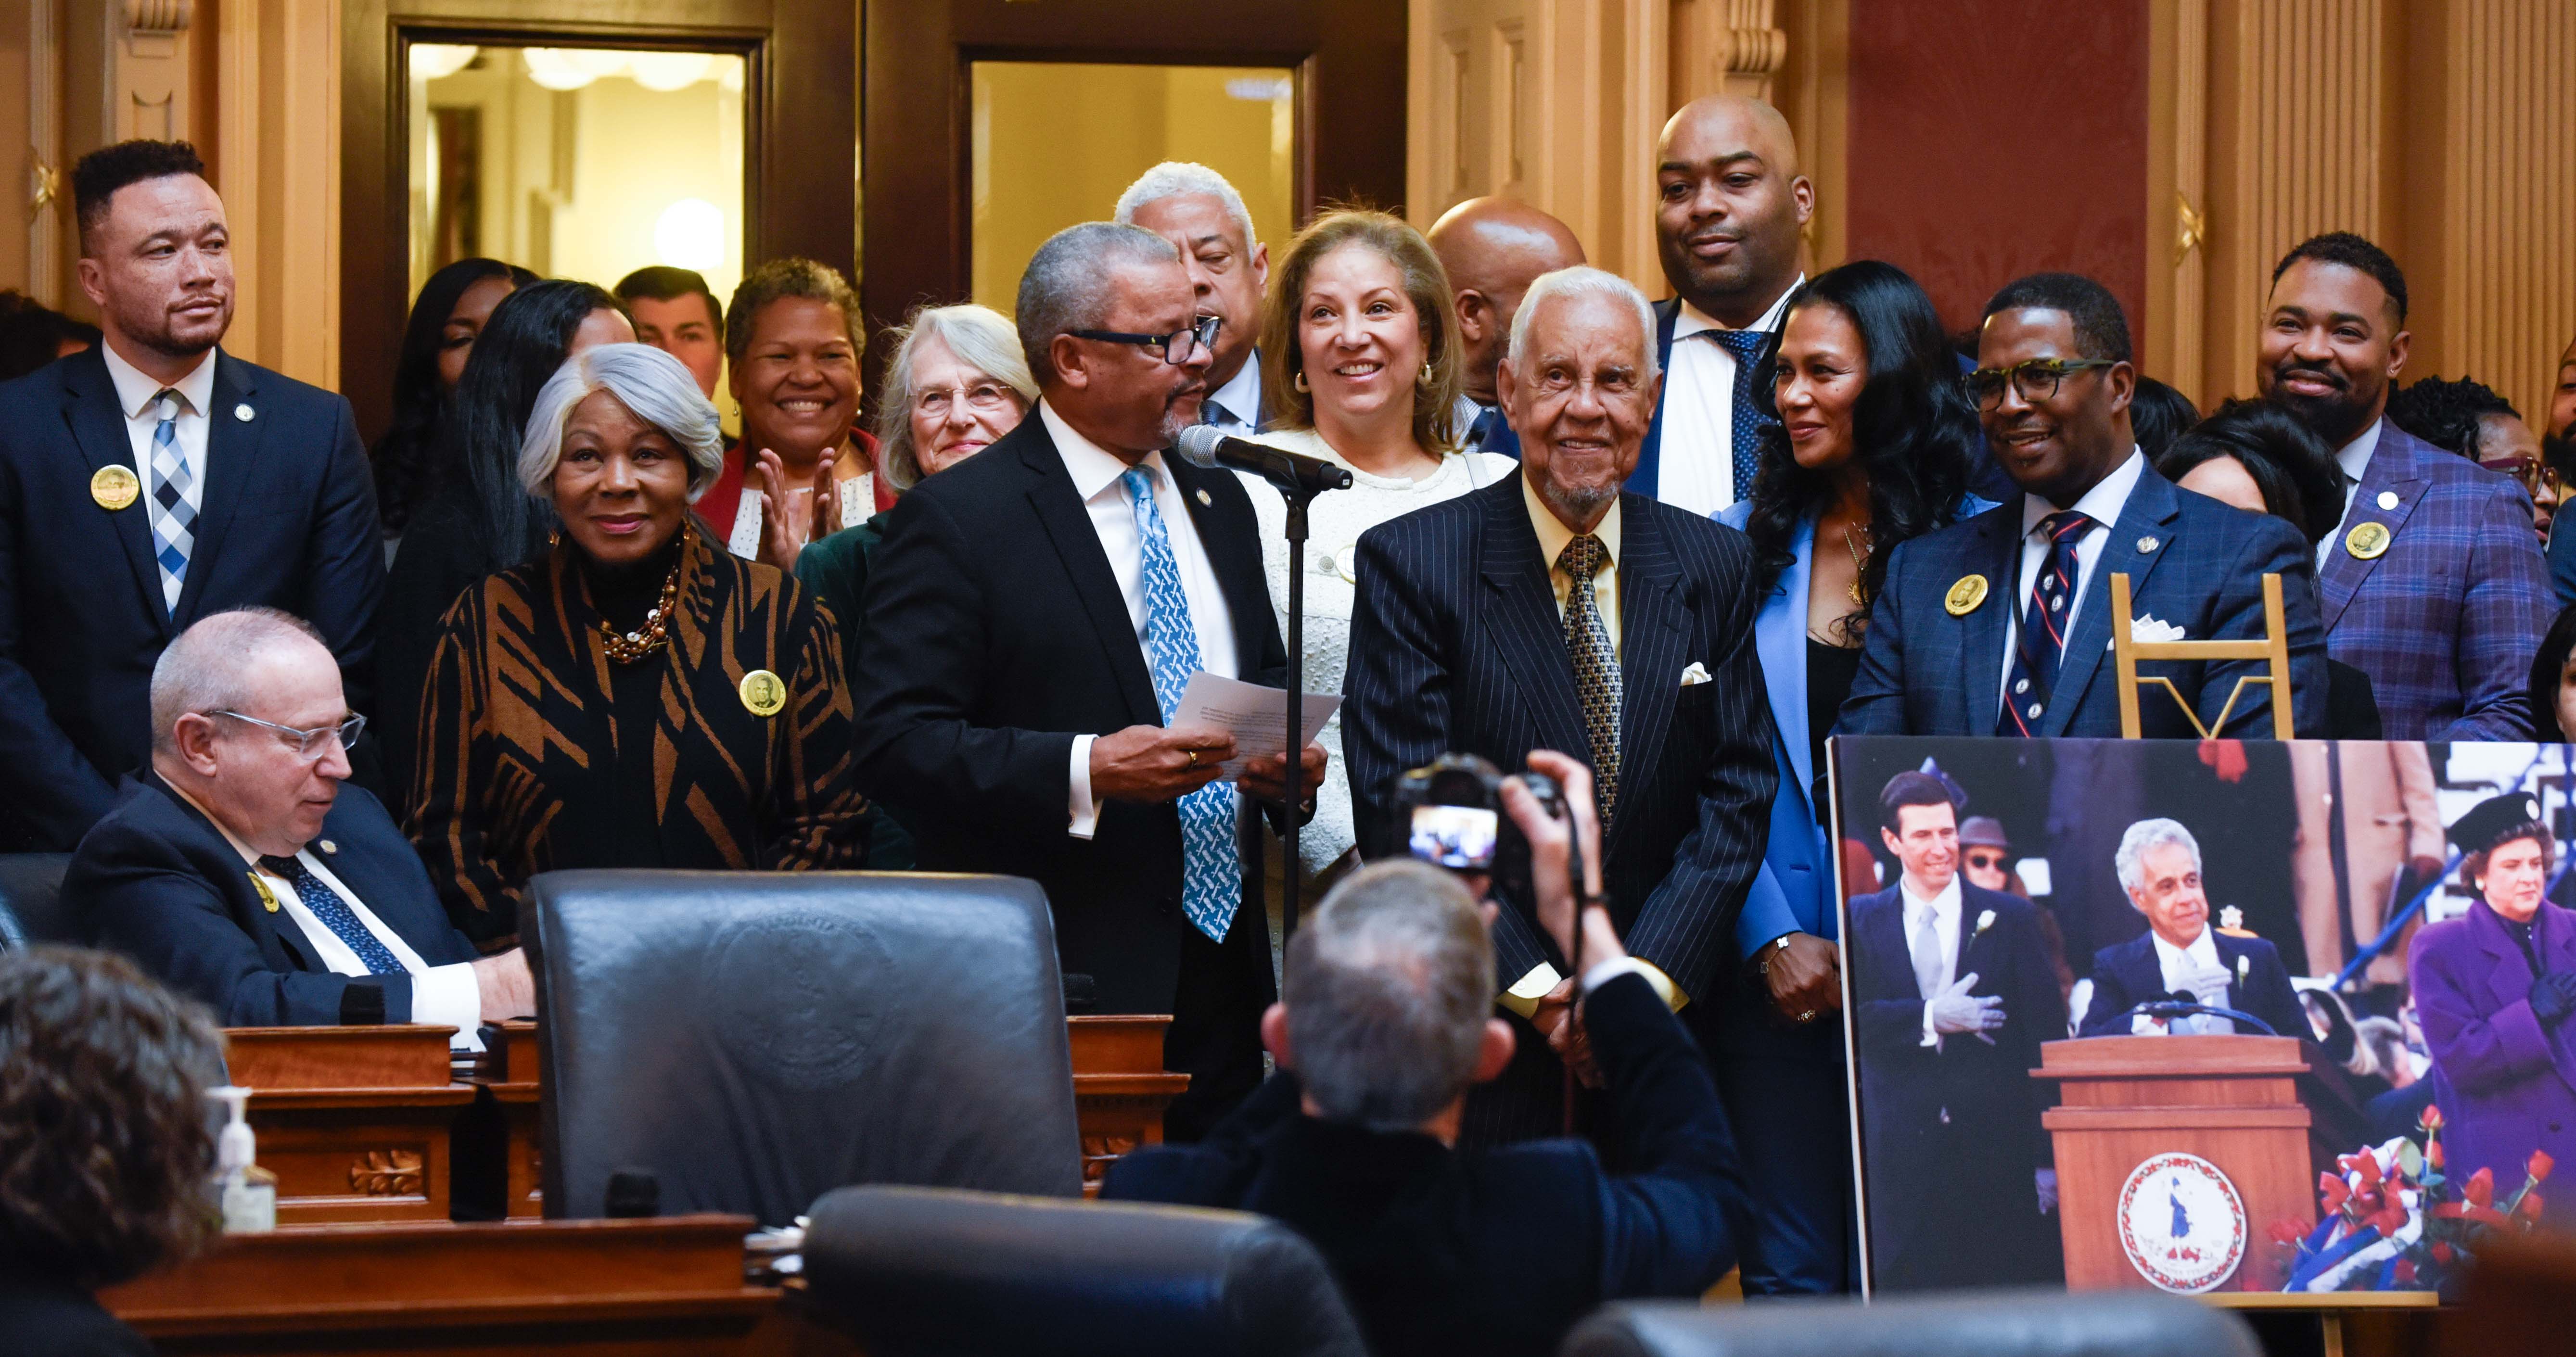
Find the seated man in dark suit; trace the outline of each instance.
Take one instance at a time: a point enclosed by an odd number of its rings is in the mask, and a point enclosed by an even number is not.
[[[1472,896],[1457,879],[1419,862],[1373,864],[1336,887],[1291,942],[1284,1001],[1264,1014],[1263,1035],[1281,1070],[1201,1145],[1148,1147],[1111,1166],[1104,1197],[1252,1210],[1278,1218],[1308,1237],[1332,1264],[1377,1353],[1470,1352],[1492,1357],[1550,1354],[1576,1319],[1603,1301],[1626,1297],[1696,1297],[1732,1266],[1747,1211],[1725,1115],[1697,1049],[1624,949],[1604,908],[1583,911],[1581,1022],[1615,1128],[1605,1153],[1580,1140],[1543,1140],[1483,1151],[1455,1147],[1468,1086],[1501,1073],[1514,1049],[1513,1028],[1489,1014],[1493,946]],[[1565,869],[1570,832],[1516,785],[1505,789],[1506,807],[1529,840],[1541,921],[1569,957],[1576,912]],[[1541,752],[1530,763],[1562,780],[1591,847],[1590,778],[1569,759]]]
[[[450,924],[419,859],[379,800],[342,780],[348,776],[347,746],[364,721],[350,713],[332,654],[309,624],[273,609],[251,608],[216,614],[193,625],[160,654],[151,678],[152,758],[148,769],[124,782],[110,811],[80,842],[62,888],[96,944],[133,955],[154,977],[212,1006],[228,1027],[426,1022],[458,1027],[457,1044],[472,1048],[479,1024],[534,1012],[532,983],[524,955],[515,949],[486,959]]]
[[[2247,1013],[2271,1027],[2275,1035],[2306,1038],[2312,1033],[2276,947],[2260,937],[2233,937],[2211,929],[2198,843],[2186,828],[2172,819],[2154,818],[2130,825],[2114,857],[2118,875],[2132,905],[2146,917],[2149,931],[2125,943],[2100,950],[2095,959],[2091,1004],[2079,1028],[2082,1036],[2145,1034],[2226,1034],[2243,1030],[2231,1019],[2213,1015],[2178,1016],[2168,1019],[2124,1015],[2136,1004],[2173,997]]]
[[[1839,733],[2114,738],[2122,734],[2111,628],[2130,625],[2138,639],[2260,639],[2265,633],[2262,575],[2281,575],[2297,733],[2322,735],[2327,714],[2325,648],[2309,548],[2297,530],[2276,517],[2252,515],[2173,485],[2148,465],[2132,434],[2128,411],[2135,384],[2126,317],[2102,284],[2073,274],[2039,274],[2010,283],[1989,301],[1969,384],[1995,457],[2022,492],[1984,514],[1897,546],[1872,613],[1857,676],[1841,711]],[[2189,714],[2162,690],[2140,695],[2141,733],[2147,738],[2196,738],[2195,721],[2221,735],[2267,738],[2273,733],[2268,686],[2236,680],[2268,671],[2263,660],[2142,664],[2142,673],[2170,679]],[[2112,617],[2111,575],[2130,577],[2133,618]]]

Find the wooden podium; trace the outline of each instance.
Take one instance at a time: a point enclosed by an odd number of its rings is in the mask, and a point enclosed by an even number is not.
[[[2310,1113],[2298,1100],[2296,1078],[2308,1069],[2294,1038],[2241,1035],[2095,1037],[2044,1043],[2037,1078],[2059,1082],[2062,1097],[2042,1118],[2054,1145],[2067,1284],[2077,1290],[2157,1287],[2122,1243],[2121,1201],[2141,1167],[2167,1154],[2191,1155],[2215,1168],[2242,1203],[2244,1223],[2240,1261],[2207,1288],[2228,1291],[2276,1290],[2285,1279],[2269,1275],[2268,1229],[2288,1218],[2312,1227],[2318,1217],[2307,1144]]]
[[[234,1083],[252,1088],[246,1114],[256,1133],[258,1163],[277,1174],[277,1217],[281,1225],[382,1221],[448,1221],[450,1214],[451,1127],[477,1091],[452,1079],[449,1040],[455,1029],[443,1025],[228,1028],[228,1066]]]

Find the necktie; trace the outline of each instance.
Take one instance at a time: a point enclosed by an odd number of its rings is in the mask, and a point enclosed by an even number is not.
[[[1761,428],[1768,421],[1753,399],[1756,359],[1770,337],[1767,332],[1756,330],[1708,330],[1696,332],[1727,349],[1736,361],[1730,425],[1733,477],[1732,500],[1748,500],[1756,472]]]
[[[176,440],[175,422],[184,401],[174,389],[164,389],[155,396],[161,415],[152,437],[151,474],[151,532],[167,608],[174,614],[181,595],[193,545],[193,525],[197,511],[187,498],[193,480]]]
[[[1191,676],[1201,668],[1197,636],[1166,528],[1155,502],[1151,476],[1143,467],[1130,467],[1120,478],[1131,502],[1141,550],[1146,619],[1146,651],[1161,717],[1168,724],[1175,713]],[[1235,839],[1237,818],[1235,792],[1231,784],[1218,780],[1177,801],[1184,841],[1183,909],[1190,922],[1212,940],[1223,942],[1241,900],[1241,867]]]
[[[1212,399],[1203,400],[1201,412],[1202,417],[1201,422],[1210,425],[1224,426],[1234,422],[1234,417],[1225,407]]]
[[[1937,997],[1941,988],[1944,965],[1936,922],[1936,911],[1927,905],[1920,909],[1910,948],[1920,996],[1927,1002]]]
[[[259,865],[295,885],[301,904],[352,950],[373,975],[403,974],[406,969],[383,943],[356,916],[343,899],[294,857],[262,856]]]
[[[1605,623],[1596,604],[1593,580],[1610,562],[1607,550],[1597,537],[1587,534],[1573,538],[1559,555],[1558,566],[1570,580],[1564,617],[1565,637],[1591,749],[1598,814],[1605,833],[1616,805],[1620,764],[1620,722],[1623,699],[1623,677]]]
[[[1492,437],[1495,430],[1502,423],[1503,417],[1499,407],[1484,407],[1467,430],[1463,443],[1463,449],[1469,451],[1483,450]]]
[[[2065,622],[2072,604],[2078,571],[2078,543],[2094,522],[2088,515],[2069,510],[2048,515],[2039,525],[2049,546],[2017,634],[2004,703],[1997,724],[1997,736],[2033,736],[2043,719],[2063,655]]]

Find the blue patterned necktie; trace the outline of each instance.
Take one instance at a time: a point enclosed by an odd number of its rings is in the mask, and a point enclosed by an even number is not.
[[[174,615],[182,592],[192,549],[196,510],[187,497],[193,479],[176,440],[175,422],[185,400],[175,389],[164,389],[153,398],[161,414],[152,438],[151,473],[151,534],[167,607]]]
[[[293,884],[304,907],[346,944],[373,975],[404,974],[406,969],[380,939],[358,919],[346,902],[296,857],[262,856],[259,865]]]
[[[1169,725],[1190,679],[1201,667],[1196,631],[1166,528],[1155,501],[1151,475],[1142,467],[1130,467],[1120,477],[1131,503],[1141,551],[1146,620],[1145,648],[1162,721]],[[1234,786],[1218,780],[1177,801],[1184,846],[1183,910],[1191,923],[1211,939],[1222,943],[1241,901],[1241,867],[1236,841],[1237,810]]]
[[[2026,737],[2033,735],[2044,718],[2064,651],[2066,620],[2073,603],[2078,575],[2078,544],[2096,520],[2072,510],[2050,514],[2038,524],[2048,540],[2047,553],[2017,633],[2006,697],[1997,724],[1997,736]]]
[[[1758,451],[1762,426],[1768,421],[1752,397],[1758,356],[1771,337],[1767,332],[1758,330],[1706,330],[1696,332],[1725,348],[1734,358],[1735,368],[1730,425],[1733,476],[1731,497],[1738,502],[1749,498],[1758,463]]]

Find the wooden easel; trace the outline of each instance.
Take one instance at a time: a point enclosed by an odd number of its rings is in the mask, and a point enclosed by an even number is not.
[[[2146,684],[2160,684],[2171,695],[2203,739],[2217,738],[2247,683],[2269,682],[2275,739],[2294,739],[2292,696],[2282,581],[2276,572],[2262,576],[2265,632],[2261,640],[2182,640],[2145,642],[2134,639],[2135,619],[2129,575],[2117,572],[2110,577],[2111,602],[2114,614],[2113,635],[2122,736],[2128,739],[2142,738],[2139,691]],[[2140,676],[2138,663],[2159,660],[2196,661],[2233,660],[2267,660],[2268,676],[2240,675],[2213,727],[2202,725],[2193,706],[2165,676]]]

